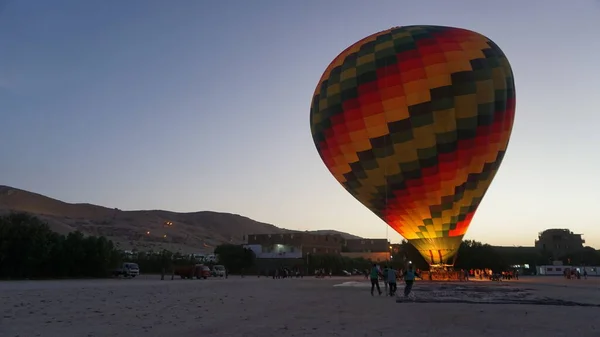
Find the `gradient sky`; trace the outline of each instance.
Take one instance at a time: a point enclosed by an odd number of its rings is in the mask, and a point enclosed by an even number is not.
[[[417,24],[451,25],[478,31],[495,41],[507,54],[516,77],[517,111],[511,142],[501,168],[477,212],[466,237],[498,245],[532,245],[539,231],[556,226],[584,234],[587,244],[600,248],[600,219],[594,209],[599,206],[600,120],[597,101],[600,85],[600,2],[592,0],[484,1],[322,1],[296,1],[106,0],[102,1],[60,0],[4,0],[0,23],[0,184],[26,189],[69,202],[86,202],[124,209],[210,210],[236,213],[291,229],[335,229],[369,237],[387,237],[396,242],[401,238],[351,196],[335,180],[320,159],[311,139],[308,117],[312,94],[323,71],[332,59],[352,43],[375,32],[395,26]]]

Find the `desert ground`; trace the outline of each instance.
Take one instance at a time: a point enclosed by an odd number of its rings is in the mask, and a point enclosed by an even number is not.
[[[280,279],[232,276],[227,279],[189,280],[161,280],[157,275],[144,275],[134,279],[46,281],[14,281],[0,282],[0,337],[67,336],[114,336],[355,336],[487,336],[600,336],[600,279],[566,280],[560,277],[533,277],[499,283],[483,282],[439,283],[417,281],[414,288],[414,299],[399,302],[393,297],[370,295],[369,286],[363,278],[326,278]]]

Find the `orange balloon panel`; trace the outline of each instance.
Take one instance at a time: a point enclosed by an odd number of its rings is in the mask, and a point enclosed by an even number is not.
[[[515,91],[512,70],[504,54],[497,45],[483,35],[463,29],[437,26],[409,26],[394,28],[374,34],[352,45],[333,60],[324,73],[315,91],[310,112],[311,131],[319,154],[331,173],[349,192],[413,244],[431,264],[445,264],[454,257],[477,208],[496,174],[508,145],[515,113]]]

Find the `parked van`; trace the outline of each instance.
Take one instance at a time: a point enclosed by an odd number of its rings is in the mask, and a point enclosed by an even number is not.
[[[225,267],[222,265],[216,265],[214,266],[213,267],[213,272],[214,276],[219,277],[224,277],[226,273]]]

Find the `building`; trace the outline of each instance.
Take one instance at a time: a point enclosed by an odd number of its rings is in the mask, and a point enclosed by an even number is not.
[[[284,267],[294,270],[304,269],[308,263],[311,254],[328,254],[339,255],[342,249],[343,239],[340,235],[322,235],[303,232],[293,232],[295,233],[273,234],[251,234],[247,236],[247,244],[243,247],[253,251],[257,259],[256,266],[260,273],[266,275],[270,275],[275,269]]]
[[[301,256],[313,254],[340,254],[344,240],[340,235],[321,235],[303,232],[293,232],[295,233],[273,234],[251,234],[247,236],[247,246],[260,246],[261,253],[292,253],[301,252]]]
[[[588,276],[600,276],[600,267],[596,266],[575,266],[553,265],[542,265],[536,267],[537,275],[548,276],[563,276],[566,271],[570,271],[574,270],[580,273],[581,277],[584,278],[584,272],[586,272]]]
[[[401,253],[402,248],[402,244],[397,243],[391,245],[390,244],[391,250],[392,255]]]
[[[345,239],[341,236],[336,234],[318,234],[303,232],[294,232],[296,233],[272,234],[252,234],[247,236],[248,243],[243,246],[252,250],[258,259],[273,259],[302,258],[312,254],[327,254],[340,255],[352,258],[362,258],[376,262],[390,261],[391,257],[392,246],[387,239]]]
[[[344,241],[342,256],[353,258],[361,258],[375,262],[382,262],[389,261],[391,258],[392,246],[387,239],[370,239],[366,238],[364,239],[348,239]]]
[[[261,259],[298,259],[303,257],[303,251],[298,247],[291,246],[289,245],[277,244],[270,246],[264,246],[257,244],[247,244],[242,247],[252,250],[256,258]]]
[[[342,252],[341,254],[342,256],[354,259],[359,258],[372,261],[377,263],[390,261],[393,257],[387,252]]]
[[[384,252],[389,254],[391,247],[390,242],[386,239],[346,239],[343,248],[344,252],[355,253],[382,253]]]
[[[576,234],[567,229],[549,229],[539,233],[538,240],[535,241],[535,246],[538,250],[550,252],[554,259],[559,259],[568,254],[582,250],[584,247],[585,240],[582,239],[582,234]]]

